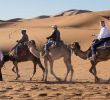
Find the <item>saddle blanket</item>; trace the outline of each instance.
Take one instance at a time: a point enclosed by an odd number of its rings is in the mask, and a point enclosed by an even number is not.
[[[99,45],[97,49],[99,48],[103,48],[110,47],[110,40],[108,41],[103,43]]]

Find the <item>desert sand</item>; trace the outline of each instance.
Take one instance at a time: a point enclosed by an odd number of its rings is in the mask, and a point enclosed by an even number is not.
[[[49,72],[48,81],[47,83],[41,81],[42,76],[42,72],[40,68],[38,67],[37,66],[37,71],[32,81],[28,80],[32,74],[33,68],[33,66],[31,62],[24,62],[19,64],[19,72],[21,76],[19,80],[15,80],[16,76],[17,75],[11,71],[13,70],[11,70],[13,66],[12,62],[8,61],[2,69],[3,77],[4,81],[0,82],[0,100],[53,100],[109,100],[110,98],[110,85],[102,82],[101,84],[95,83],[94,81],[94,77],[90,74],[89,70],[91,65],[90,66],[89,60],[84,60],[78,57],[73,53],[72,56],[72,63],[74,71],[73,82],[69,82],[69,77],[67,82],[58,82]],[[60,16],[56,17],[52,16],[48,18],[40,19],[36,18],[20,20],[21,21],[9,22],[1,22],[0,25],[0,49],[3,50],[9,50],[16,44],[16,40],[20,38],[20,30],[23,29],[27,29],[27,30],[30,40],[33,39],[35,40],[38,47],[39,47],[45,43],[46,39],[46,37],[50,34],[52,30],[51,25],[57,24],[59,27],[60,32],[61,30],[61,37],[64,42],[68,44],[77,41],[79,42],[83,51],[86,51],[89,47],[91,45],[92,41],[95,37],[92,36],[93,33],[98,33],[100,29],[99,25],[99,21],[104,20],[106,23],[109,29],[110,29],[110,11],[102,11],[100,12],[90,12],[70,15],[66,14],[64,16]],[[108,80],[110,77],[110,61],[104,61],[106,62],[102,62],[97,65],[97,73],[100,78],[104,81]],[[61,78],[63,80],[66,74],[66,67],[63,62],[63,59],[60,59],[54,62],[54,70],[55,74]],[[42,63],[44,66],[43,59],[43,58],[41,58]]]

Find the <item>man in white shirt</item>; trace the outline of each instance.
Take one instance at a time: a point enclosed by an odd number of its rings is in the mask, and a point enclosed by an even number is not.
[[[100,23],[101,29],[99,35],[98,34],[97,38],[93,43],[91,47],[92,51],[92,57],[90,57],[91,60],[95,60],[96,56],[95,53],[96,55],[96,50],[99,45],[105,42],[110,40],[110,34],[108,28],[106,26],[104,21],[101,21]]]

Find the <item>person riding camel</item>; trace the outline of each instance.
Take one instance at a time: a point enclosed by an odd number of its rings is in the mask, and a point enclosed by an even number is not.
[[[106,26],[104,21],[100,21],[100,24],[101,28],[100,32],[97,37],[98,38],[94,40],[92,46],[91,47],[92,53],[92,57],[91,57],[88,59],[95,60],[96,56],[96,50],[99,45],[110,40],[110,34],[108,28]]]
[[[55,45],[59,45],[59,43],[61,40],[60,35],[60,31],[58,29],[57,25],[54,25],[52,26],[53,30],[50,36],[48,37],[47,38],[48,41],[47,42],[45,45],[44,51],[45,49],[45,55],[49,54],[48,53],[49,47],[54,44]]]
[[[14,47],[16,52],[15,55],[15,57],[18,57],[18,52],[19,48],[22,48],[24,44],[28,41],[29,41],[28,34],[27,36],[26,30],[21,30],[21,35],[22,35],[21,39],[16,41],[17,42],[19,43]]]

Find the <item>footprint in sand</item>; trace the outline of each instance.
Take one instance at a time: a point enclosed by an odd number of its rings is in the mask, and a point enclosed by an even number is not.
[[[13,97],[4,95],[0,96],[0,98],[1,100],[5,99],[6,100],[13,99]]]
[[[48,94],[46,93],[41,93],[37,96],[44,97],[48,96]]]
[[[18,97],[23,98],[29,98],[31,96],[28,94],[22,94]]]
[[[47,86],[43,87],[48,90],[52,88],[48,86]]]
[[[12,90],[19,92],[20,92],[25,90],[24,87],[17,87]]]
[[[106,97],[110,97],[110,93],[106,93]]]
[[[7,89],[0,89],[0,94],[8,91]]]

